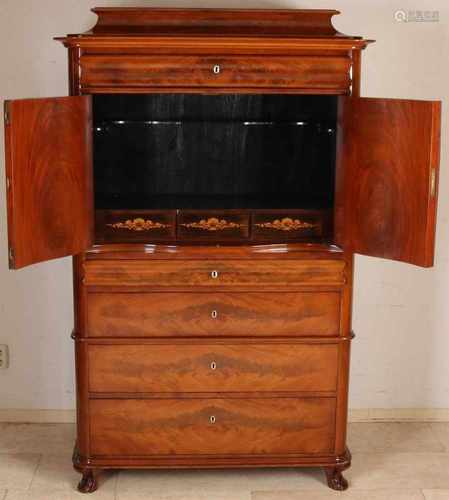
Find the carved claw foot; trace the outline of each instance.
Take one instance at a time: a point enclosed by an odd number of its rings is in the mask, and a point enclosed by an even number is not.
[[[78,491],[82,493],[90,493],[95,492],[98,486],[94,474],[92,470],[87,470],[83,472],[82,478],[79,483],[78,486]]]
[[[331,489],[339,491],[345,491],[348,487],[348,481],[343,477],[341,469],[336,467],[330,467],[325,469],[327,480],[328,485]]]

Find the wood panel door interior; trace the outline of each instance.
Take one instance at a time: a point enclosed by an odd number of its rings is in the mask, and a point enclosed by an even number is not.
[[[261,140],[279,141],[278,135],[245,136],[237,171],[228,173],[223,158],[229,155],[229,165],[235,164],[235,140],[233,149],[219,151],[220,156],[205,155],[205,167],[222,168],[225,174],[218,184],[200,169],[192,170],[190,160],[181,167],[178,161],[190,154],[200,159],[202,148],[189,150],[188,144],[207,142],[214,136],[196,132],[180,141],[178,135],[154,130],[141,134],[140,125],[149,122],[130,113],[128,131],[114,132],[127,121],[117,120],[105,124],[105,107],[109,117],[118,111],[120,118],[127,103],[150,106],[148,117],[153,117],[151,96],[130,100],[128,96],[104,96],[97,107],[101,123],[92,137],[92,124],[99,119],[92,115],[91,97],[80,97],[11,101],[6,103],[7,115],[6,132],[8,220],[10,247],[10,266],[17,269],[33,263],[82,252],[96,240],[100,242],[165,242],[176,241],[212,243],[219,241],[235,243],[314,241],[338,245],[346,251],[407,262],[426,267],[433,264],[435,234],[440,140],[441,102],[339,97],[338,114],[334,139],[327,143],[306,133],[292,135],[287,152],[299,140],[291,172],[285,169],[278,178],[268,170],[278,164],[269,160],[264,170],[249,172],[247,178],[239,173],[252,162],[261,163],[261,157],[253,157],[247,142],[257,137],[255,145]],[[304,96],[284,103],[296,104],[305,113],[310,109],[331,121],[334,102],[330,97]],[[180,144],[174,157],[175,177],[162,173],[169,165],[165,142],[174,139]],[[206,100],[196,97],[192,103],[235,105],[241,99],[235,94]],[[320,168],[316,174],[298,169],[298,158],[304,154]],[[157,96],[154,105],[176,106],[190,102],[179,96],[168,100]],[[196,175],[198,184],[183,192],[177,191]],[[305,149],[314,142],[328,153]],[[254,180],[268,176],[268,184],[253,185]],[[328,221],[333,210],[335,230]],[[208,130],[213,130],[214,123],[206,120]],[[218,128],[217,139],[227,130]],[[272,104],[284,102],[270,96]],[[93,176],[95,180],[95,204],[93,200]],[[246,104],[258,102],[243,97]],[[92,159],[93,143],[95,147],[95,163]],[[148,151],[144,145],[155,141]],[[271,110],[268,106],[258,119]],[[128,171],[121,167],[127,161]],[[154,169],[148,171],[145,161]]]
[[[83,252],[93,244],[93,206],[92,115],[91,97],[87,96],[18,100],[5,102],[5,125],[9,258],[10,268],[17,269],[39,262]]]
[[[402,261],[425,267],[433,266],[435,237],[439,163],[441,107],[440,101],[422,101],[368,98],[340,98],[337,165],[336,242],[349,251],[366,255]]]

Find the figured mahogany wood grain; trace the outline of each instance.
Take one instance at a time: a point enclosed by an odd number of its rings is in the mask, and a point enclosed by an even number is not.
[[[315,336],[338,336],[340,325],[341,296],[339,292],[252,293],[154,293],[89,293],[87,299],[87,309],[88,335],[94,337],[141,337],[150,336],[157,337],[202,336],[296,336],[300,335]]]
[[[242,345],[237,343],[233,345],[89,345],[89,392],[121,393],[170,392],[178,393],[189,392],[279,392],[332,391],[336,391],[338,352],[338,344],[320,345],[294,344],[273,345],[269,344]]]
[[[281,56],[269,58],[262,56],[185,56],[109,55],[85,55],[80,58],[81,74],[81,87],[86,88],[97,88],[114,86],[121,87],[190,87],[196,86],[207,87],[254,87],[310,88],[332,89],[337,93],[346,93],[349,87],[351,61],[349,57],[333,57],[307,56],[297,57]]]
[[[11,249],[10,267],[16,269],[38,262],[79,253],[87,249],[93,242],[92,146],[91,119],[91,97],[66,97],[58,98],[9,101],[6,105],[10,120],[6,127],[6,174],[9,184],[7,196],[8,204],[8,225],[9,245]]]
[[[345,283],[345,262],[337,260],[306,260],[290,261],[264,260],[253,262],[234,260],[210,261],[204,260],[176,261],[110,261],[91,260],[84,263],[85,272],[84,283],[89,286],[145,286],[157,289],[173,289],[185,287],[192,288],[211,287],[215,288],[226,287],[284,287],[306,285],[321,285],[340,286]]]
[[[205,455],[245,454],[250,455],[267,454],[300,453],[315,454],[332,452],[334,437],[335,400],[331,398],[275,398],[240,399],[104,400],[90,400],[91,451],[94,456],[121,456],[180,455],[184,454]]]
[[[339,113],[339,139],[337,160],[336,239],[347,251],[402,261],[425,267],[433,266],[440,140],[440,102],[387,99],[341,98]],[[432,195],[432,184],[435,191]]]

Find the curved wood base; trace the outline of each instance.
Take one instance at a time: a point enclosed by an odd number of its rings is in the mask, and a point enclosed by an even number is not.
[[[338,491],[343,491],[348,489],[348,482],[343,476],[342,472],[350,467],[351,463],[351,454],[347,448],[344,455],[337,458],[337,463],[332,466],[324,467],[329,488]]]
[[[78,486],[78,491],[82,493],[92,493],[97,490],[98,485],[96,480],[94,474],[93,470],[90,470],[90,469],[83,472],[82,478],[79,483]]]
[[[348,481],[344,477],[340,468],[336,467],[325,468],[326,475],[329,488],[339,491],[345,491],[348,487]]]
[[[333,490],[342,491],[348,489],[348,481],[343,477],[342,472],[350,467],[351,463],[351,455],[348,449],[341,455],[321,460],[319,457],[313,459],[306,457],[302,458],[299,463],[290,462],[286,459],[280,461],[275,463],[267,463],[267,461],[259,463],[252,463],[247,460],[244,462],[224,461],[220,463],[213,464],[203,459],[196,462],[191,457],[187,463],[181,462],[177,464],[165,462],[156,462],[150,459],[140,462],[136,460],[127,462],[123,459],[97,460],[87,460],[82,458],[79,453],[77,446],[75,446],[73,457],[73,464],[75,469],[82,474],[82,478],[78,486],[78,490],[82,493],[92,493],[97,489],[98,485],[95,475],[101,470],[106,469],[187,469],[191,468],[200,469],[220,469],[244,467],[245,468],[254,468],[267,466],[274,467],[322,467],[326,474],[328,486]]]

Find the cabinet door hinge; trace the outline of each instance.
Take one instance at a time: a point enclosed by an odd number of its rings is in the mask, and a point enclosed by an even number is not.
[[[9,101],[5,101],[4,106],[4,121],[6,126],[10,125],[10,106]]]
[[[13,248],[11,247],[9,247],[9,252],[8,257],[9,255],[9,261],[11,266],[14,265],[14,261],[15,257]]]
[[[433,199],[436,195],[436,168],[432,168],[431,170],[430,179],[430,195]]]

